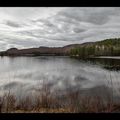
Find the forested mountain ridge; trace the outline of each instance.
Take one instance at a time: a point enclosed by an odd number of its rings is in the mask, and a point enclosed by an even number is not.
[[[120,56],[120,38],[114,38],[112,39],[108,39],[101,41],[88,43],[84,43],[79,46],[72,49],[71,48],[70,55],[71,56],[75,56],[82,57],[86,58],[86,57],[101,56]]]
[[[48,55],[52,55],[57,56],[55,55],[64,56],[62,55],[69,56],[77,56],[83,58],[91,57],[96,56],[120,56],[120,38],[114,38],[110,39],[107,39],[102,41],[94,42],[89,42],[81,44],[73,44],[67,45],[63,47],[46,47],[44,46],[36,48],[19,49],[15,48],[11,48],[5,51],[0,52],[0,56],[33,56]]]

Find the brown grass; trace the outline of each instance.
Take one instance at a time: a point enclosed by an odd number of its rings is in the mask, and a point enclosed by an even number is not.
[[[37,94],[33,96],[29,95],[25,97],[20,99],[15,95],[9,92],[0,97],[0,113],[91,113],[110,112],[120,112],[120,104],[114,103],[113,100],[113,93],[107,96],[108,101],[105,101],[103,97],[100,97],[100,95],[89,96],[87,95],[82,95],[80,91],[74,91],[73,93],[72,89],[67,90],[62,96],[56,95],[52,93],[51,92],[49,87],[44,83],[42,89],[39,90],[38,94]],[[112,78],[111,81],[111,85],[113,85],[112,82]]]
[[[79,91],[70,93],[68,92],[61,97],[63,98],[59,98],[55,96],[54,96],[51,94],[48,95],[46,91],[45,91],[40,95],[38,95],[34,96],[34,100],[33,102],[32,100],[33,98],[29,97],[31,96],[27,96],[23,99],[17,100],[17,98],[16,96],[9,93],[6,94],[0,98],[0,112],[3,113],[37,113],[35,112],[44,113],[78,113],[82,112],[86,113],[90,113],[95,112],[93,113],[104,112],[120,112],[120,105],[114,104],[112,103],[114,102],[108,101],[106,104],[103,99],[98,96],[81,96]]]

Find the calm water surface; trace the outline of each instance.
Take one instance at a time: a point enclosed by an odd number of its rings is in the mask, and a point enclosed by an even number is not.
[[[10,91],[18,95],[22,95],[33,94],[42,88],[43,84],[47,84],[50,88],[51,92],[55,93],[53,92],[59,91],[59,94],[63,94],[66,91],[70,89],[74,91],[79,90],[81,90],[81,93],[91,95],[95,93],[99,94],[110,93],[113,91],[115,97],[120,95],[120,70],[118,69],[120,64],[120,59],[117,59],[119,58],[113,60],[112,58],[107,59],[103,58],[98,58],[90,60],[79,60],[67,57],[60,57],[44,56],[40,56],[38,57],[0,57],[0,93],[1,95],[8,91]],[[117,65],[117,69],[113,69],[116,67]],[[114,66],[109,68],[109,66],[113,66],[112,65]]]

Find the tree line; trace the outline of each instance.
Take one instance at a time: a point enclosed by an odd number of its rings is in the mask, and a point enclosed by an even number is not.
[[[85,58],[97,56],[120,56],[120,38],[116,38],[112,39],[108,39],[101,41],[97,42],[93,42],[92,44],[87,43],[89,44],[82,44],[78,47],[76,47],[72,49],[71,48],[70,55],[71,56],[80,57]]]

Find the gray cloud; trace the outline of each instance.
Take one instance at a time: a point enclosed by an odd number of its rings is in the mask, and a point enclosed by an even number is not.
[[[65,10],[58,13],[58,15],[63,16],[67,19],[71,20],[72,19],[76,20],[77,21],[81,21],[79,22],[83,21],[88,22],[95,24],[99,24],[98,25],[104,24],[109,20],[109,16],[112,15],[118,15],[119,13],[119,8],[94,8],[90,7],[92,8],[88,7],[90,8],[69,8],[69,9],[65,11]]]
[[[22,9],[23,8],[16,8],[16,12],[12,11],[11,8],[3,9],[1,9],[2,16],[4,16],[4,22],[1,22],[0,27],[0,50],[7,49],[12,46],[21,48],[28,47],[37,47],[42,45],[47,46],[63,46],[69,44],[80,43],[92,41],[97,41],[102,40],[107,38],[120,37],[120,9],[119,7],[113,8],[115,7],[87,7],[89,8],[83,7],[71,7],[69,8],[36,8],[38,9],[32,8],[24,8],[24,10],[26,10],[25,14]],[[9,15],[10,14],[9,18],[7,15]]]
[[[23,26],[18,23],[11,21],[7,20],[5,23],[7,25],[11,27],[21,27]]]

